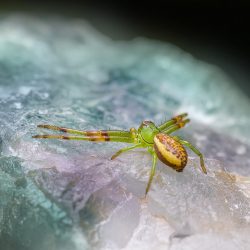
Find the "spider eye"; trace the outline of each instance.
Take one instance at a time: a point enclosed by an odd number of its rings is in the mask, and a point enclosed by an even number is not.
[[[142,124],[143,127],[147,127],[151,125],[152,124],[154,123],[150,121],[143,121]]]
[[[139,129],[142,130],[148,129],[146,130],[152,131],[152,132],[157,130],[158,132],[158,130],[154,123],[150,121],[143,121],[141,124]]]

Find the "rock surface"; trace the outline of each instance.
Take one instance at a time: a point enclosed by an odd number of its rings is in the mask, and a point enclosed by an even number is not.
[[[98,32],[81,20],[43,19],[15,15],[0,17],[0,226],[0,245],[4,250],[111,249],[248,249],[250,244],[250,163],[249,128],[250,120],[249,100],[218,68],[199,61],[172,45],[144,39],[123,42],[113,41]],[[167,118],[184,111],[188,112],[193,122],[178,134],[194,143],[205,154],[208,176],[201,173],[197,157],[191,153],[188,164],[183,173],[178,173],[158,162],[156,175],[149,193],[145,199],[144,194],[151,164],[151,156],[142,150],[125,153],[114,161],[110,160],[111,154],[126,145],[117,143],[96,144],[89,142],[49,140],[35,140],[30,136],[43,132],[36,129],[37,124],[46,123],[81,129],[126,129],[139,126],[142,120],[151,120],[159,124]]]

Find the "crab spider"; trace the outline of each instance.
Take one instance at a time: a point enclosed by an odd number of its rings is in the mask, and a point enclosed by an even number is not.
[[[38,135],[33,136],[33,138],[53,139],[76,140],[83,140],[95,142],[120,142],[133,144],[132,146],[124,148],[116,152],[111,158],[113,160],[122,153],[137,148],[146,148],[153,158],[152,165],[149,178],[146,189],[146,195],[148,192],[155,174],[157,159],[158,159],[166,165],[179,172],[183,171],[187,163],[188,155],[184,147],[185,146],[191,149],[194,153],[198,155],[200,159],[200,165],[203,173],[207,173],[202,153],[188,141],[184,141],[179,137],[170,135],[175,131],[185,126],[190,120],[186,118],[188,113],[183,113],[183,114],[176,116],[157,127],[152,121],[143,121],[138,129],[132,128],[128,131],[118,130],[100,130],[84,131],[50,125],[37,125],[41,128],[58,131],[74,135],[56,135],[52,134]]]

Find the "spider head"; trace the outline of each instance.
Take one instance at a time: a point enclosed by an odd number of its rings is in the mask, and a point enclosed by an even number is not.
[[[155,124],[153,122],[149,121],[143,121],[140,126],[138,130],[138,132],[143,140],[144,141],[147,143],[153,144],[154,142],[154,137],[159,131]]]

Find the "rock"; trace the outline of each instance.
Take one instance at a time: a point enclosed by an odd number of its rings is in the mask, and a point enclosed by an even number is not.
[[[227,76],[216,67],[199,61],[172,45],[142,38],[129,41],[114,41],[96,31],[84,21],[49,18],[45,20],[33,17],[13,15],[0,17],[0,181],[0,245],[5,249],[17,250],[24,249],[41,250],[46,249],[112,249],[247,249],[249,245],[250,222],[249,205],[250,200],[249,123],[250,115],[248,99]],[[198,147],[204,153],[208,176],[201,172],[197,156],[190,152],[188,164],[182,173],[178,173],[158,161],[156,175],[146,198],[144,194],[151,165],[151,156],[144,150],[140,149],[125,153],[113,161],[109,158],[119,149],[127,145],[119,143],[96,143],[88,142],[32,139],[32,135],[43,132],[35,126],[45,123],[78,129],[126,129],[139,126],[142,120],[152,120],[158,124],[179,112],[189,112],[192,123],[177,133]]]

